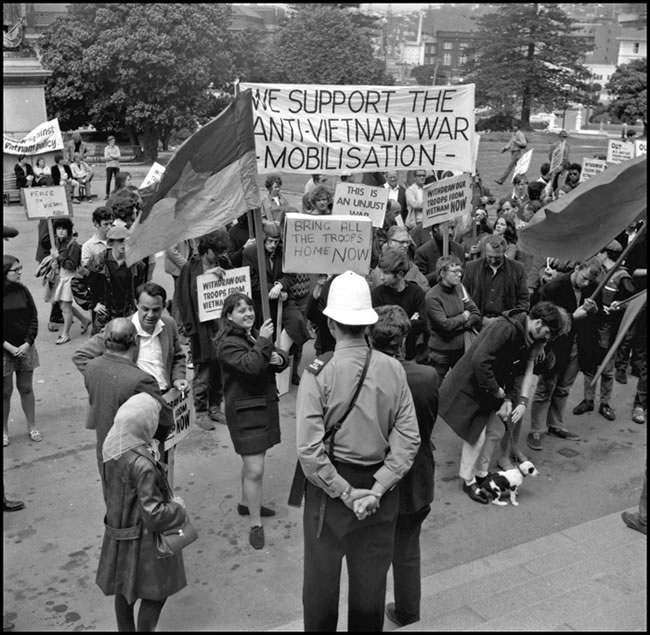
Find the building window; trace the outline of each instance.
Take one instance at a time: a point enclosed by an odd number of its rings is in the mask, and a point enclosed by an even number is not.
[[[451,50],[453,47],[453,43],[451,42],[444,42],[443,45],[443,49],[446,50]]]
[[[452,62],[451,60],[452,58],[451,54],[446,53],[446,54],[443,55],[443,59],[442,62],[443,66],[451,66]]]
[[[634,54],[638,54],[639,52],[640,45],[638,42],[634,42],[636,43],[633,43],[633,52]]]
[[[461,66],[466,64],[467,62],[467,58],[465,55],[461,54],[459,57],[458,62]]]

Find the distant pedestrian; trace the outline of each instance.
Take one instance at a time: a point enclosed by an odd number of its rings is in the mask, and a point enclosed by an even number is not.
[[[105,192],[107,201],[110,195],[110,186],[111,182],[114,178],[117,179],[117,176],[120,170],[120,163],[121,153],[119,147],[117,146],[115,137],[111,135],[107,138],[108,144],[104,149],[104,158],[106,165],[106,188]]]
[[[96,578],[96,582],[105,595],[115,595],[114,605],[118,631],[155,631],[163,607],[168,597],[184,588],[187,584],[182,552],[160,559],[156,551],[156,533],[180,527],[187,518],[184,501],[179,496],[172,496],[160,459],[159,449],[153,438],[157,427],[161,404],[153,397],[145,393],[140,393],[130,398],[120,407],[102,448],[102,483],[105,491],[106,513],[104,519],[105,530]],[[134,612],[135,601],[141,600],[136,622]]]
[[[502,149],[502,153],[510,152],[510,161],[502,176],[496,180],[497,183],[502,185],[508,177],[509,177],[517,162],[522,157],[522,151],[527,147],[528,143],[524,133],[521,131],[519,122],[513,122],[512,127],[512,134],[510,140]]]

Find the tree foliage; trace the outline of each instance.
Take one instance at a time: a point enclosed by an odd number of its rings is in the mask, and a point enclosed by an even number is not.
[[[55,21],[41,38],[42,64],[54,72],[46,86],[46,99],[51,113],[58,113],[64,126],[78,125],[82,119],[105,131],[127,129],[134,143],[141,135],[146,157],[156,159],[159,139],[167,137],[173,128],[185,125],[191,129],[196,128],[201,114],[209,110],[211,101],[206,89],[210,82],[217,85],[231,79],[230,37],[226,28],[230,20],[230,4],[71,3],[69,15]]]
[[[644,137],[647,133],[647,59],[638,59],[624,65],[619,66],[611,77],[606,87],[608,91],[614,98],[609,107],[609,113],[621,121],[627,123],[636,123],[636,119],[642,119],[644,127]]]
[[[386,75],[384,61],[377,57],[372,45],[372,39],[375,34],[372,26],[367,26],[368,21],[356,19],[354,14],[338,5],[302,4],[279,32],[275,41],[273,61],[275,69],[273,81],[289,83],[346,84],[380,84],[393,83]]]
[[[569,89],[575,93],[575,97],[584,95],[588,90],[589,71],[580,62],[584,49],[580,39],[571,35],[573,29],[570,19],[557,4],[527,3],[500,5],[495,12],[477,18],[478,29],[476,43],[468,53],[470,58],[467,64],[467,81],[476,84],[477,105],[488,105],[511,115],[519,109],[522,126],[528,127],[531,109],[534,105],[539,108],[551,109],[562,105]]]
[[[410,75],[415,78],[418,85],[427,86],[433,85],[434,77],[439,78],[440,76],[436,69],[436,65],[430,64],[417,66],[412,69]]]

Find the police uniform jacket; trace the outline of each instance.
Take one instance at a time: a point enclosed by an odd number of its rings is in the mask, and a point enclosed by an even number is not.
[[[364,466],[382,464],[374,474],[374,479],[388,489],[396,485],[411,467],[420,443],[420,437],[413,400],[408,386],[405,372],[398,360],[378,351],[373,351],[366,377],[354,407],[335,436],[334,460]],[[326,430],[337,423],[346,411],[361,375],[368,349],[364,339],[358,341],[337,343],[332,357],[316,375],[306,369],[301,380],[296,401],[298,457],[307,479],[334,498],[338,497],[348,489],[348,482],[339,474],[328,456],[323,439]]]

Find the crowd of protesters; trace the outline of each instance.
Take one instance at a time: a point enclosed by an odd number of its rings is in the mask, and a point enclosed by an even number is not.
[[[419,531],[433,501],[433,427],[438,414],[464,442],[457,466],[464,492],[478,504],[491,502],[483,483],[493,463],[505,471],[528,459],[518,438],[530,405],[528,450],[544,451],[544,433],[572,442],[582,437],[565,422],[567,400],[581,370],[584,376],[584,398],[572,411],[576,416],[595,410],[596,389],[590,382],[616,336],[626,300],[646,287],[646,241],[644,235],[618,264],[621,251],[644,230],[641,220],[603,245],[597,255],[584,262],[562,261],[526,252],[518,236],[538,209],[579,186],[581,166],[565,157],[555,174],[545,162],[537,182],[515,173],[512,194],[499,200],[475,177],[472,210],[455,224],[423,228],[423,185],[439,176],[418,168],[401,184],[397,172],[372,174],[373,182],[389,190],[390,210],[383,228],[373,229],[372,269],[366,279],[353,273],[309,275],[283,271],[282,234],[286,214],[297,211],[281,192],[281,175],[269,175],[262,204],[263,275],[248,213],[227,226],[165,251],[165,270],[173,279],[173,296],[151,281],[155,257],[127,266],[124,255],[131,228],[142,202],[127,173],[119,172],[120,151],[111,137],[105,153],[107,169],[106,202],[91,213],[95,233],[80,245],[70,219],[54,222],[55,245],[42,225],[36,252],[47,301],[53,304],[47,330],[63,329],[55,344],[68,344],[75,317],[84,335],[92,324],[91,338],[74,344],[73,362],[83,374],[91,408],[87,427],[97,431],[97,458],[107,510],[107,525],[97,582],[106,595],[114,595],[118,626],[134,630],[133,602],[140,598],[139,630],[154,629],[166,598],[186,584],[182,558],[155,567],[151,553],[136,555],[119,542],[138,521],[151,531],[162,531],[186,519],[184,504],[165,484],[156,441],[167,436],[170,415],[162,397],[171,388],[190,393],[200,428],[227,425],[235,452],[242,458],[240,515],[249,517],[249,542],[255,550],[265,547],[262,519],[277,512],[261,504],[266,451],[280,442],[277,378],[293,360],[292,380],[297,386],[297,454],[306,478],[304,607],[306,630],[335,630],[341,557],[353,566],[348,619],[349,630],[381,630],[385,613],[399,626],[419,620]],[[34,345],[38,330],[37,303],[21,282],[19,258],[4,255],[4,447],[9,444],[8,416],[15,375],[31,442],[44,438],[37,428],[32,376],[40,361]],[[646,312],[644,308],[600,378],[598,414],[610,422],[617,418],[612,397],[616,384],[628,382],[628,365],[639,379],[630,418],[639,425],[646,421]],[[253,293],[228,296],[220,320],[200,321],[197,301],[197,277],[209,273],[219,278],[230,268],[249,265]],[[85,146],[74,138],[48,175],[41,165],[37,175],[20,156],[15,172],[23,188],[58,182],[89,197],[91,176],[82,176]],[[325,175],[313,174],[302,196],[302,213],[332,214],[333,192]],[[499,183],[509,177],[527,141],[518,128],[506,148],[512,159]],[[395,578],[395,602],[385,606],[386,576],[392,561]],[[302,346],[313,338],[317,360],[302,365]],[[592,292],[613,267],[617,270],[599,295]],[[117,557],[132,579],[122,580],[114,562]],[[363,422],[362,431],[345,422],[347,417]],[[133,535],[150,551],[149,538]],[[364,180],[361,175],[346,174],[343,180]],[[137,498],[145,497],[149,503],[139,511]],[[282,348],[284,330],[292,346]],[[110,376],[120,378],[106,390]],[[133,396],[148,394],[142,404]]]

